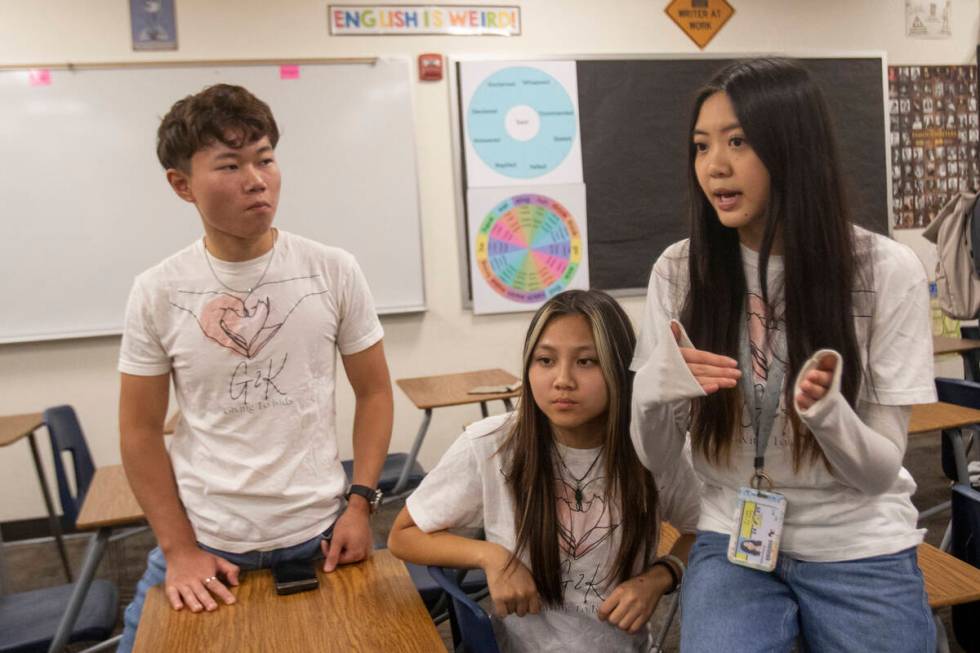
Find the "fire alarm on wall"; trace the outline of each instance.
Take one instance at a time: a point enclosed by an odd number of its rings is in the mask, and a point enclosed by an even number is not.
[[[443,77],[443,58],[441,54],[435,53],[425,53],[419,55],[418,59],[419,77],[420,81],[441,81]]]

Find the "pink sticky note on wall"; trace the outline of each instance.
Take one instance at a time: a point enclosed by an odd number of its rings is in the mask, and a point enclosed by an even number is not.
[[[297,65],[280,65],[280,78],[284,80],[295,79],[299,79],[300,75],[300,67]]]
[[[29,83],[33,86],[46,86],[51,84],[51,79],[50,70],[42,68],[43,69],[31,69],[29,72]]]

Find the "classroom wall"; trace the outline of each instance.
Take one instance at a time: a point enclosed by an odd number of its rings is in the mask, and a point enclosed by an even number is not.
[[[422,52],[516,58],[522,56],[661,53],[696,54],[698,49],[663,13],[668,0],[529,0],[521,3],[524,35],[517,37],[329,37],[325,0],[176,0],[180,51],[173,53],[132,53],[127,3],[122,0],[4,0],[0,6],[0,64],[199,59],[225,59],[397,55],[415,56]],[[451,150],[448,85],[444,82],[416,84],[416,114],[427,313],[383,318],[386,349],[393,379],[498,366],[518,372],[520,345],[529,315],[478,316],[462,308]],[[974,0],[953,0],[954,38],[940,41],[905,39],[903,0],[729,0],[737,12],[706,50],[712,53],[886,51],[891,64],[963,64],[975,61],[980,9]],[[0,346],[0,414],[36,411],[58,403],[72,403],[78,410],[97,464],[119,463],[116,411],[118,375],[115,369],[119,337]],[[42,516],[45,512],[25,443],[0,451],[0,521]],[[464,424],[480,417],[477,406],[436,410],[421,459],[426,468],[433,465]],[[422,416],[396,388],[394,450],[407,450]],[[342,382],[338,404],[340,433],[349,434],[353,401],[349,388]],[[930,247],[918,234],[902,230],[895,235],[929,260]],[[627,298],[622,301],[634,319],[640,316],[643,298]],[[5,229],[28,215],[3,217]],[[946,363],[946,374],[957,374],[956,360]],[[345,457],[350,455],[349,435],[340,444]],[[38,256],[57,256],[38,243]],[[187,209],[187,220],[198,219]]]

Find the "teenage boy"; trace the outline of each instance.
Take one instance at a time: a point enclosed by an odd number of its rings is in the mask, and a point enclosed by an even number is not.
[[[227,587],[237,585],[239,568],[268,567],[287,559],[325,557],[324,570],[364,559],[373,548],[368,515],[377,505],[376,483],[387,452],[392,424],[392,395],[379,322],[364,277],[351,254],[272,228],[282,180],[275,156],[279,133],[269,107],[243,88],[221,84],[176,102],[158,129],[157,154],[175,194],[196,206],[203,223],[204,237],[137,277],[130,295],[119,362],[121,453],[129,480],[160,545],[148,556],[148,567],[125,614],[125,633],[119,651],[131,649],[147,589],[162,582],[174,610],[209,611],[236,599]],[[334,385],[337,350],[356,397],[353,431],[354,477],[349,487],[338,455]],[[162,435],[171,378],[182,417],[167,448]]]

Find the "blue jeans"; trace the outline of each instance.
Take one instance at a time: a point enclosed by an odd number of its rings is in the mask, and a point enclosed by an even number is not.
[[[841,562],[805,562],[780,554],[775,571],[769,573],[735,565],[727,560],[728,535],[700,531],[691,552],[682,592],[681,651],[694,653],[731,652],[788,652],[799,636],[806,650],[813,653],[849,651],[904,653],[932,653],[935,649],[935,626],[928,603],[914,547],[894,554]]]
[[[245,571],[272,567],[281,562],[292,560],[314,559],[321,556],[320,541],[330,538],[333,528],[332,524],[325,532],[309,540],[293,546],[267,551],[254,551],[243,553],[231,553],[218,550],[199,544],[200,548],[224,559],[238,566]],[[147,568],[137,586],[133,600],[127,607],[124,613],[124,631],[116,653],[130,653],[135,643],[135,638],[147,591],[153,586],[164,582],[166,575],[166,562],[160,547],[156,547],[148,553]]]

